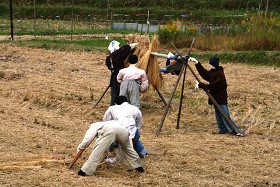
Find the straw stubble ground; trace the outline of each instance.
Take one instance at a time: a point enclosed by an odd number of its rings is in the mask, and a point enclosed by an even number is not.
[[[1,140],[0,149],[0,186],[7,186],[154,186],[280,186],[279,151],[280,142],[279,119],[280,115],[279,111],[280,70],[272,67],[259,67],[237,64],[224,64],[225,72],[228,81],[229,107],[232,119],[241,127],[247,129],[246,137],[238,137],[231,135],[218,135],[213,108],[208,105],[206,95],[200,90],[194,91],[194,79],[188,70],[184,96],[184,100],[180,124],[180,129],[176,129],[176,124],[181,86],[179,85],[166,118],[160,135],[156,137],[155,133],[164,111],[164,106],[156,92],[152,89],[141,97],[143,120],[143,128],[141,132],[141,140],[151,155],[143,160],[145,172],[141,174],[128,172],[129,166],[125,163],[106,165],[97,170],[95,176],[85,177],[78,177],[77,172],[90,154],[91,148],[87,149],[71,170],[66,168],[75,155],[77,148],[90,124],[102,120],[103,115],[109,105],[110,96],[108,92],[96,108],[92,109],[93,105],[98,99],[108,84],[110,73],[104,65],[105,53],[62,51],[55,51],[15,46],[11,44],[1,44],[0,51],[0,91]],[[164,75],[164,87],[160,90],[167,102],[178,76]],[[165,60],[159,58],[162,67]]]

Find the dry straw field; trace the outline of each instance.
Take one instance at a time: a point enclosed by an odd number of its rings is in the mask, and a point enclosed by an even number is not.
[[[187,73],[180,127],[176,129],[181,83],[176,92],[162,129],[158,137],[155,134],[164,111],[164,106],[156,92],[152,89],[142,95],[141,99],[143,118],[143,128],[141,132],[141,140],[150,154],[143,161],[145,172],[140,174],[128,172],[128,163],[108,164],[98,168],[94,176],[82,177],[78,176],[77,172],[90,154],[92,145],[84,153],[70,171],[67,167],[76,154],[76,150],[90,124],[102,120],[103,115],[109,105],[110,96],[108,92],[96,108],[91,109],[109,83],[110,74],[105,65],[106,53],[49,50],[21,47],[11,44],[0,44],[0,140],[0,186],[280,186],[280,94],[280,68],[252,66],[237,63],[223,64],[228,83],[229,107],[232,118],[239,127],[246,129],[246,136],[240,137],[227,134],[223,135],[218,135],[213,108],[207,104],[207,96],[202,90],[194,91],[195,80],[188,70]],[[164,83],[161,92],[167,101],[178,76],[163,75]],[[160,66],[164,66],[164,59],[159,59]],[[208,67],[207,62],[202,63]]]

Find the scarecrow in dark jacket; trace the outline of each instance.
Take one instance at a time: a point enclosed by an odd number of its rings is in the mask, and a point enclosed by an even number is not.
[[[208,91],[210,91],[209,92],[225,113],[231,121],[232,123],[241,134],[244,135],[244,129],[239,129],[230,118],[229,112],[227,104],[228,104],[227,99],[227,84],[226,79],[224,73],[223,67],[219,65],[219,58],[217,57],[211,57],[209,63],[210,70],[209,71],[204,68],[195,58],[191,57],[188,60],[197,63],[195,64],[196,68],[203,79],[209,82],[209,84],[199,83],[198,87]],[[219,131],[219,134],[224,134],[230,132],[228,133],[236,134],[233,130],[229,125],[216,106],[214,105],[216,117],[216,119]],[[209,105],[213,105],[212,101],[209,99],[208,101]]]
[[[117,80],[117,76],[119,72],[119,70],[124,68],[124,63],[127,57],[130,53],[138,44],[139,43],[134,43],[122,46],[123,47],[119,47],[120,42],[113,40],[110,44],[108,48],[111,54],[110,55],[106,57],[106,63],[105,63],[109,70],[111,70],[111,77],[110,81],[111,93],[111,106],[114,105],[115,101],[115,99],[119,96],[120,88],[120,84]]]

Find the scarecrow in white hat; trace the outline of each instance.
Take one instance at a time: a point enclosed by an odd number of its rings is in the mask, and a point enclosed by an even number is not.
[[[114,101],[119,95],[120,88],[120,84],[117,80],[117,76],[119,72],[119,70],[124,68],[124,64],[125,60],[130,53],[138,44],[139,43],[134,43],[122,46],[123,47],[119,47],[119,42],[115,40],[113,40],[109,45],[108,50],[110,51],[110,55],[106,57],[106,61],[105,63],[109,70],[111,70],[111,77],[110,81],[111,93],[111,106],[114,105]]]

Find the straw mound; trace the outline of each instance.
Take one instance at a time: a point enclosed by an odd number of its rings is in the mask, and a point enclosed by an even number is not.
[[[157,57],[151,55],[152,50],[154,52],[158,50],[158,40],[156,34],[152,39],[151,45],[150,43],[149,36],[147,35],[141,35],[131,34],[126,36],[126,39],[129,43],[133,43],[137,42],[138,44],[137,48],[133,54],[137,55],[139,60],[137,64],[137,67],[144,70],[146,72],[149,82],[150,85],[159,89],[162,85],[162,81],[163,79],[162,75],[159,70],[160,68],[157,61]],[[126,67],[128,63],[126,60],[125,65]]]
[[[154,87],[158,89],[162,86],[162,82],[163,78],[162,75],[159,70],[160,68],[157,61],[157,57],[152,55],[151,54],[152,51],[157,51],[158,49],[158,43],[157,36],[155,35],[152,40],[151,45],[150,45],[148,50],[139,61],[137,64],[137,67],[144,70],[146,73],[150,84],[154,86]]]
[[[145,53],[149,48],[150,42],[149,37],[150,36],[146,35],[130,34],[126,36],[126,41],[127,39],[128,43],[138,43],[138,45],[137,47],[133,53],[135,55],[139,58],[137,59],[141,59]],[[129,66],[128,59],[128,57],[125,61],[125,67],[127,67]]]

